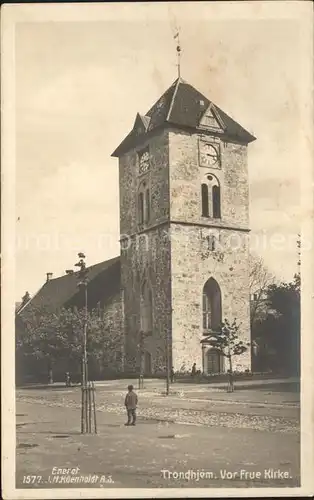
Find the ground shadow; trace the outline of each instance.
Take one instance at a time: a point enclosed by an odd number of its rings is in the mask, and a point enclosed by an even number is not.
[[[34,431],[18,430],[18,434],[43,434],[48,435],[52,437],[57,437],[55,436],[61,435],[65,435],[68,437],[74,435],[82,435],[80,431],[60,431],[60,433],[58,435],[58,431],[48,431],[50,430],[42,431]]]

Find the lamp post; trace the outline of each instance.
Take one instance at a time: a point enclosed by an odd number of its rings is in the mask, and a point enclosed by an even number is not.
[[[81,252],[78,254],[79,260],[74,266],[79,267],[78,278],[78,287],[82,290],[84,290],[84,315],[82,361],[82,382],[81,389],[82,393],[81,406],[81,433],[92,433],[92,414],[93,412],[94,432],[97,433],[95,400],[95,391],[94,382],[89,382],[88,369],[87,344],[88,309],[88,269],[86,268],[85,255]]]
[[[204,376],[205,374],[205,351],[206,347],[204,342],[202,342],[202,372]]]
[[[88,270],[86,269],[85,256],[82,252],[78,254],[80,260],[74,266],[79,267],[78,278],[78,287],[84,290],[84,315],[83,338],[83,342],[82,365],[82,385],[83,387],[87,384],[88,380],[87,359],[87,331],[88,309],[88,304],[87,299],[88,297],[87,292],[88,274]]]
[[[139,361],[140,365],[139,380],[139,389],[143,389],[144,387],[144,341],[145,335],[143,331],[141,329],[139,336]]]
[[[169,345],[170,341],[169,336],[169,330],[167,327],[166,334],[166,343],[165,347],[166,353],[166,395],[169,395],[170,389],[170,360]]]

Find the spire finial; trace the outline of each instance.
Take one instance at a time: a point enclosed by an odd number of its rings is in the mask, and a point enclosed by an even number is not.
[[[181,47],[179,35],[180,35],[180,31],[178,28],[174,37],[174,38],[177,42],[176,53],[177,51],[177,61],[178,75],[179,80],[181,76]]]

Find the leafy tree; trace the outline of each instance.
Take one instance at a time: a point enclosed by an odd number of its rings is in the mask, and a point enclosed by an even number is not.
[[[257,343],[259,347],[259,362],[261,367],[288,374],[299,374],[300,368],[300,275],[296,274],[291,282],[270,285],[267,290],[267,301],[268,311],[266,317],[258,321],[254,330],[254,339]]]
[[[210,342],[212,347],[216,349],[217,353],[223,356],[228,360],[229,366],[228,375],[229,373],[229,385],[228,390],[233,392],[234,388],[233,371],[233,360],[234,356],[238,356],[242,354],[247,351],[249,344],[244,342],[240,340],[239,335],[240,326],[235,318],[232,323],[225,319],[220,328],[218,332],[212,332]]]
[[[62,309],[56,312],[50,312],[42,308],[29,308],[22,318],[25,330],[16,335],[16,351],[20,360],[26,359],[30,363],[39,366],[45,366],[48,372],[49,380],[53,381],[52,372],[54,367],[59,370],[62,365],[73,371],[81,370],[83,335],[83,329],[85,318],[85,311]],[[97,371],[97,368],[104,369],[114,368],[116,351],[120,350],[120,337],[114,329],[110,328],[111,326],[101,310],[93,310],[88,312],[87,319],[87,349],[90,367]]]
[[[300,275],[302,242],[300,233],[296,241],[297,251],[297,272],[291,282],[275,283],[268,284],[266,291],[266,301],[264,301],[266,308],[263,315],[257,315],[254,320],[252,331],[252,337],[258,347],[258,353],[256,357],[257,364],[256,368],[260,370],[270,369],[277,372],[283,372],[287,374],[300,374],[300,291],[301,279]]]
[[[283,283],[279,286],[270,286],[268,293],[268,301],[269,305],[276,313],[276,323],[277,335],[280,339],[276,348],[277,356],[281,358],[281,364],[284,371],[288,373],[299,373],[300,369],[299,363],[300,359],[300,277],[297,273],[291,283]]]

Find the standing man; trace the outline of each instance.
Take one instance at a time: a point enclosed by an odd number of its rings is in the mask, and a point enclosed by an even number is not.
[[[133,385],[129,385],[128,388],[128,393],[126,394],[125,401],[125,405],[127,412],[128,422],[124,425],[128,426],[131,425],[135,426],[136,424],[136,409],[138,401],[138,399],[137,395],[133,390]]]
[[[192,367],[191,374],[192,377],[194,378],[196,374],[196,363],[194,363]]]
[[[174,367],[172,366],[170,374],[171,378],[171,383],[174,383],[175,372],[174,371]]]

